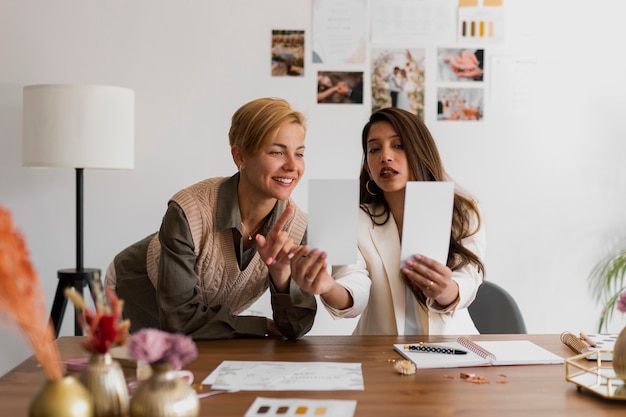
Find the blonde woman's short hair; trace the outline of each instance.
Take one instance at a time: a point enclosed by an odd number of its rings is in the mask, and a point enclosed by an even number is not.
[[[291,108],[290,104],[286,100],[277,98],[260,98],[247,103],[242,106],[233,114],[229,136],[230,147],[237,146],[246,154],[255,156],[264,146],[273,141],[281,127],[290,123],[296,123],[301,126],[306,130],[306,121],[303,114]]]

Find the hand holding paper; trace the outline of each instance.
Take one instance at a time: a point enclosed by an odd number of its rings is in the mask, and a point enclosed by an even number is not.
[[[403,265],[408,258],[415,254],[421,254],[445,265],[447,260],[450,241],[453,203],[454,199],[454,182],[420,181],[411,181],[406,184],[402,239],[401,260]]]
[[[291,253],[291,278],[303,289],[309,293],[322,295],[325,301],[336,308],[343,309],[351,305],[352,299],[344,287],[337,285],[334,279],[329,273],[328,266],[350,264],[355,263],[357,256],[357,230],[359,203],[359,189],[358,180],[345,179],[309,180],[308,244]]]
[[[454,184],[450,182],[408,182],[406,187],[401,256],[402,270],[407,279],[420,288],[427,297],[434,299],[442,305],[447,305],[454,301],[458,294],[457,286],[451,279],[452,271],[446,266],[449,247],[454,193]]]

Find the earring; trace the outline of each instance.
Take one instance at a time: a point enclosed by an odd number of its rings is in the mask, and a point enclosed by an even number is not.
[[[377,195],[377,193],[373,193],[370,189],[370,182],[373,180],[368,180],[366,183],[366,189],[369,194],[373,196]]]

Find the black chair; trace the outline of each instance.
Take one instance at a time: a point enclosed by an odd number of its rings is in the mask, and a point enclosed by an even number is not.
[[[482,334],[526,334],[527,332],[523,316],[516,302],[510,294],[503,288],[491,282],[484,281],[479,288],[476,298],[468,308],[471,317],[478,331]]]

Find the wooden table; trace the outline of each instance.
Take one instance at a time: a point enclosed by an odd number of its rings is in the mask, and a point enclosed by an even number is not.
[[[185,367],[193,372],[197,382],[201,381],[224,360],[361,362],[365,387],[365,391],[244,391],[213,396],[200,400],[200,415],[225,417],[234,416],[242,417],[257,397],[357,400],[356,417],[445,416],[483,417],[538,416],[626,416],[626,402],[601,398],[566,381],[564,365],[535,365],[419,370],[413,376],[403,376],[396,373],[390,360],[402,359],[392,348],[393,343],[452,341],[455,337],[433,336],[429,337],[353,336],[308,336],[296,342],[277,339],[246,339],[198,342],[199,357]],[[32,357],[0,378],[0,416],[16,417],[25,416],[31,400],[44,383],[44,374]],[[528,339],[565,358],[572,356],[572,352],[560,342],[559,335],[480,335],[475,340]],[[61,337],[58,342],[63,359],[85,356],[78,343],[80,337]],[[460,379],[460,372],[476,373],[489,379],[489,384],[476,384]],[[496,382],[505,379],[507,383]]]

